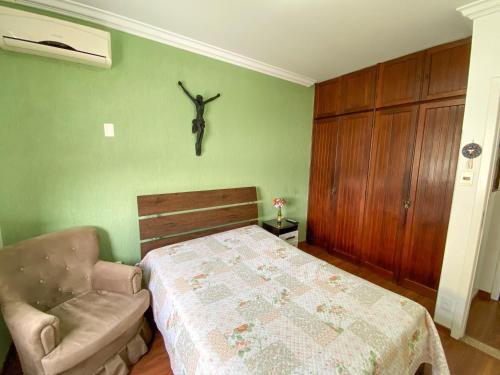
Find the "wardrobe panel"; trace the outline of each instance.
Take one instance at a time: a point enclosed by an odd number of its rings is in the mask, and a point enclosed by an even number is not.
[[[427,100],[454,96],[465,95],[467,86],[471,45],[471,41],[468,37],[467,39],[462,40],[435,47],[426,51],[425,76],[422,92],[421,100]]]
[[[340,105],[340,79],[333,79],[328,81],[327,81],[316,84],[315,91],[315,111],[314,117],[316,118],[335,115],[338,114]]]
[[[376,102],[376,107],[382,107],[401,104],[411,103],[419,101],[422,83],[425,52],[416,53],[383,63],[379,65],[377,89]]]
[[[376,66],[367,68],[345,75],[341,77],[341,105],[340,112],[343,113],[355,112],[369,110],[374,108],[375,94],[375,90],[377,70]]]
[[[312,153],[311,158],[308,209],[307,232],[307,241],[312,244],[326,248],[329,246],[330,229],[329,226],[331,212],[330,205],[330,201],[332,197],[332,187],[338,126],[338,117],[326,120],[318,120],[313,125]]]
[[[416,151],[413,167],[411,199],[413,203],[409,212],[411,222],[408,228],[402,268],[401,280],[409,286],[413,286],[418,291],[433,295],[438,287],[444,252],[454,186],[459,150],[464,108],[464,99],[457,99],[424,104],[420,106],[416,147]]]
[[[394,109],[379,110],[376,114],[371,146],[371,155],[368,184],[368,195],[365,214],[364,227],[364,238],[362,256],[363,263],[371,266],[385,275],[391,277],[396,276],[404,243],[404,238],[407,210],[404,205],[409,198],[410,191],[411,173],[417,125],[418,105]]]
[[[329,223],[331,236],[330,241],[330,251],[338,253],[352,259],[359,259],[361,246],[363,217],[369,162],[371,135],[373,120],[373,111],[363,113],[341,116],[339,122],[337,140],[337,149],[332,187],[332,218]]]

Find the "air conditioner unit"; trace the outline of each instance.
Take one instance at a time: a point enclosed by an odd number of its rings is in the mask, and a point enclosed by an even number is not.
[[[59,59],[106,68],[110,68],[112,63],[110,34],[104,31],[32,13],[5,7],[0,7],[0,48],[12,51],[31,54]]]

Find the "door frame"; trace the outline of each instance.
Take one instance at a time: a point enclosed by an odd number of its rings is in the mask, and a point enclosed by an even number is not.
[[[493,301],[494,300],[498,301],[500,297],[500,255],[497,259],[497,263],[493,281],[493,283],[490,297]]]
[[[463,305],[455,309],[451,325],[451,337],[458,339],[462,338],[465,334],[470,308],[474,294],[474,282],[477,270],[479,255],[484,234],[484,223],[490,198],[496,159],[500,137],[500,77],[496,77],[491,80],[489,101],[486,122],[491,124],[486,129],[484,139],[492,138],[495,140],[494,145],[493,157],[491,159],[489,165],[485,166],[482,163],[478,175],[478,184],[483,184],[487,190],[485,197],[484,206],[480,204],[475,204],[471,216],[477,216],[481,218],[479,241],[475,245],[470,252],[466,253],[463,264],[465,269],[463,270],[465,274],[460,286],[463,294],[467,296]],[[466,271],[467,265],[472,265],[471,273]]]

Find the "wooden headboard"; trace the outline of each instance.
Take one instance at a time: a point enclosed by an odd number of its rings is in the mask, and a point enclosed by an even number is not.
[[[224,231],[257,223],[258,215],[256,187],[235,188],[190,192],[137,196],[141,249],[141,257],[151,250],[164,246]]]

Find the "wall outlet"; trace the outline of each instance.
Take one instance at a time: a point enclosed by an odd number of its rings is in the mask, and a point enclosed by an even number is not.
[[[114,125],[111,123],[105,123],[104,126],[104,133],[105,137],[114,137]]]
[[[460,185],[471,186],[473,185],[474,174],[473,171],[469,170],[464,170],[466,171],[462,171],[460,177]]]

